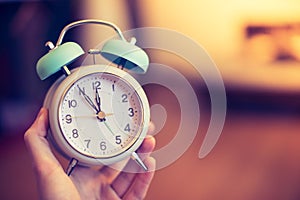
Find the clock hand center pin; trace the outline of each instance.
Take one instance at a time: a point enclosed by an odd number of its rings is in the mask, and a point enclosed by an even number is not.
[[[106,120],[105,116],[106,118],[106,114],[102,111],[101,111],[97,113],[97,118],[101,121],[105,121]]]

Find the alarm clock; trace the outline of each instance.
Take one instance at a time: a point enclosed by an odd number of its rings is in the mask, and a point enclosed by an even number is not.
[[[49,137],[55,148],[71,161],[70,162],[66,172],[69,176],[77,164],[85,166],[106,165],[110,165],[130,157],[134,159],[144,170],[148,169],[136,152],[146,135],[150,119],[150,112],[149,105],[146,94],[140,84],[127,72],[146,73],[149,63],[148,55],[140,48],[135,45],[135,38],[128,42],[122,34],[121,30],[114,24],[106,21],[89,19],[74,22],[64,27],[55,46],[52,42],[45,43],[51,50],[39,60],[36,66],[37,73],[41,80],[45,79],[59,71],[63,71],[64,75],[57,79],[48,91],[44,101],[44,105],[49,111]],[[108,40],[99,51],[92,51],[100,54],[111,62],[110,64],[95,64],[84,66],[80,66],[71,70],[66,66],[85,53],[82,48],[75,42],[70,42],[62,43],[65,34],[69,29],[85,24],[93,24],[104,25],[113,28],[117,33],[120,38],[116,39]]]

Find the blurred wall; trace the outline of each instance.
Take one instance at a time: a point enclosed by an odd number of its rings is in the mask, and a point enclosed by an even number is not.
[[[300,81],[297,75],[300,73],[299,66],[299,60],[300,34],[299,30],[300,22],[300,3],[296,0],[255,0],[251,1],[245,0],[230,0],[225,2],[218,0],[204,1],[206,0],[193,0],[186,2],[180,0],[168,1],[137,1],[139,14],[138,17],[139,26],[149,26],[169,28],[184,34],[197,42],[207,50],[209,54],[216,63],[227,85],[237,87],[285,91],[296,91],[300,86]]]
[[[2,63],[1,79],[0,120],[0,177],[0,199],[37,199],[36,187],[30,161],[23,142],[23,133],[32,121],[42,103],[45,93],[57,75],[43,82],[38,79],[35,70],[35,62],[48,51],[43,44],[49,40],[55,42],[62,28],[67,24],[77,19],[88,18],[98,18],[114,22],[123,30],[146,26],[169,28],[192,38],[205,48],[217,65],[223,77],[227,94],[228,105],[226,121],[221,137],[213,151],[204,159],[198,159],[198,153],[210,121],[210,98],[202,80],[195,77],[188,63],[165,52],[148,51],[152,61],[166,64],[180,70],[192,84],[197,93],[201,115],[200,122],[189,121],[200,125],[196,138],[184,154],[178,160],[167,167],[157,171],[146,199],[205,199],[216,200],[223,199],[264,200],[299,199],[300,175],[299,115],[300,109],[298,88],[300,88],[298,47],[299,43],[300,3],[296,0],[286,0],[242,1],[232,0],[224,2],[220,0],[202,1],[157,0],[131,1],[59,1],[0,1],[1,24],[0,41],[0,59]],[[163,147],[175,136],[180,118],[180,108],[178,102],[172,93],[165,88],[156,86],[145,87],[151,104],[160,104],[165,107],[168,119],[165,125],[156,133],[157,145],[156,149]],[[94,47],[102,40],[113,35],[114,31],[100,27],[86,26],[72,31],[66,35],[66,40],[76,40],[87,50]]]
[[[61,30],[66,24],[79,17],[77,13],[78,1],[66,1],[62,2],[56,1],[0,1],[1,22],[0,43],[1,78],[0,81],[1,86],[0,93],[0,138],[12,134],[17,134],[24,131],[31,122],[38,109],[42,104],[45,93],[48,88],[54,79],[41,82],[37,76],[35,66],[39,58],[43,56],[48,50],[44,45],[48,40],[56,41]],[[76,38],[72,33],[66,36],[68,38]]]

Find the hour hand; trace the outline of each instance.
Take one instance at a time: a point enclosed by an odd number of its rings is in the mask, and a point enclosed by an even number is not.
[[[97,87],[96,89],[96,96],[95,98],[98,108],[99,113],[101,110],[101,101],[99,93]]]
[[[85,99],[90,106],[96,111],[97,114],[99,111],[98,109],[88,95],[85,95],[87,94],[83,91],[85,90],[82,90],[79,86],[78,84],[77,86],[80,92],[80,94],[82,94]]]

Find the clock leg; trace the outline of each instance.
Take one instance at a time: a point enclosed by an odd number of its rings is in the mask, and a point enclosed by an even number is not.
[[[132,159],[136,161],[138,165],[139,165],[146,171],[148,171],[148,168],[147,167],[143,162],[136,152],[133,152],[131,156]]]
[[[69,177],[70,175],[77,164],[78,162],[78,160],[74,159],[73,157],[70,161],[68,166],[66,170],[66,173]]]

